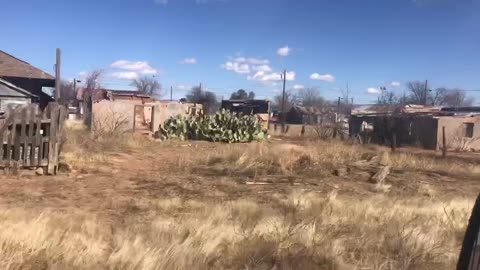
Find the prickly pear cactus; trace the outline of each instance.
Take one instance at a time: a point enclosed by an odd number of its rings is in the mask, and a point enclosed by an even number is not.
[[[266,132],[257,118],[252,115],[243,115],[230,112],[222,109],[215,114],[211,115],[206,118],[194,118],[192,117],[186,118],[180,115],[170,118],[161,126],[156,134],[157,137],[163,140],[174,138],[182,140],[188,139],[191,140],[205,140],[217,142],[225,142],[229,143],[240,142],[249,142],[255,140],[262,140],[266,138]]]

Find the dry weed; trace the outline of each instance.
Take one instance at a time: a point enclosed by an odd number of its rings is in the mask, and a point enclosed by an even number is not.
[[[318,194],[296,192],[283,199],[278,199],[277,206],[267,206],[244,200],[217,204],[176,199],[144,202],[134,202],[137,206],[152,213],[152,218],[139,224],[134,212],[129,213],[130,217],[113,227],[94,216],[48,212],[35,216],[21,209],[0,210],[0,265],[2,269],[231,269],[450,269],[454,267],[462,234],[465,228],[471,202],[462,200],[446,202],[417,199],[413,200],[393,200],[382,195],[364,199],[340,197],[335,194],[324,196]]]

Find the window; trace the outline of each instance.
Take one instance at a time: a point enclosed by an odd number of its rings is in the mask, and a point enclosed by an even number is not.
[[[463,124],[464,130],[464,137],[473,138],[474,123],[465,123]]]

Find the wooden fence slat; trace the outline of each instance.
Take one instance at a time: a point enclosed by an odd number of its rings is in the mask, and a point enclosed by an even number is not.
[[[17,120],[16,122],[16,118],[12,113],[12,128],[11,128],[9,136],[7,140],[7,161],[6,165],[7,167],[11,167],[13,164],[12,159],[14,159],[14,151],[16,131],[16,126]]]
[[[64,123],[67,111],[65,107],[61,106],[57,103],[50,103],[46,109],[42,113],[38,109],[38,105],[34,104],[20,107],[13,111],[10,107],[6,113],[7,118],[0,121],[0,140],[2,140],[0,147],[0,165],[7,168],[15,165],[19,165],[25,167],[38,166],[46,168],[48,174],[55,174],[58,166],[59,153],[62,141]]]
[[[21,131],[18,144],[19,144],[19,150],[18,157],[17,161],[21,162],[21,164],[25,164],[25,160],[27,153],[26,154],[27,148],[27,124],[29,119],[28,116],[28,107],[26,107],[22,110],[21,121]]]
[[[53,174],[55,173],[56,163],[55,165],[55,160],[57,160],[56,145],[57,141],[56,139],[58,123],[59,113],[59,108],[57,105],[53,105],[53,103],[49,103],[50,108],[50,118],[51,120],[49,136],[48,137],[49,141],[48,146],[48,160],[47,173],[49,174]]]
[[[57,126],[56,130],[56,134],[55,153],[55,160],[54,158],[55,168],[59,167],[58,166],[59,160],[60,147],[61,147],[63,131],[63,127],[66,116],[66,108],[63,106],[59,106],[58,126]]]
[[[31,166],[34,164],[35,146],[35,129],[34,131],[36,112],[36,106],[31,106],[30,109],[30,120],[28,126],[29,126],[28,133],[28,141],[27,145],[30,145],[30,148],[28,154],[25,158],[25,160],[27,164],[27,166]]]
[[[8,129],[9,123],[12,119],[12,117],[8,109],[6,113],[8,115],[0,129],[0,136],[2,141],[0,149],[0,164],[2,164],[4,160],[4,155],[7,156],[8,150],[8,144],[7,146],[6,150],[5,148],[6,153],[4,151],[4,144],[9,142],[7,141],[8,137]]]

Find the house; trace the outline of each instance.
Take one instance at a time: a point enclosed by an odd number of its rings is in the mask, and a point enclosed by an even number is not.
[[[336,112],[334,107],[328,106],[318,107],[293,105],[291,109],[286,113],[286,123],[290,124],[313,125],[328,123],[330,124],[338,121],[338,115]]]
[[[367,136],[370,142],[382,144],[389,144],[395,134],[397,146],[407,145],[420,146],[426,149],[438,149],[442,148],[443,132],[445,128],[445,135],[448,148],[467,150],[468,149],[480,150],[480,108],[476,107],[460,108],[443,108],[431,106],[413,105],[400,105],[387,107],[383,105],[374,105],[355,108],[352,112],[349,125],[351,136],[363,135]]]
[[[15,85],[5,80],[0,79],[0,114],[2,114],[6,111],[8,107],[13,107],[26,104],[34,103],[38,101],[38,97],[30,92]]]
[[[38,98],[35,102],[38,102],[41,108],[47,107],[48,103],[54,100],[53,98],[42,90],[46,88],[51,88],[55,87],[55,77],[37,68],[26,62],[0,50],[0,78],[18,87],[27,91]]]
[[[268,124],[270,120],[270,116],[271,108],[270,101],[265,99],[266,100],[222,100],[221,109],[229,110],[231,112],[239,113],[247,115],[253,114],[258,116],[264,123]]]
[[[173,101],[160,101],[156,100],[150,96],[137,91],[125,90],[97,89],[89,92],[81,87],[77,92],[77,99],[82,100],[86,98],[91,100],[90,104],[92,113],[89,122],[94,132],[101,132],[107,130],[111,131],[116,130],[123,132],[135,132],[145,134],[152,134],[169,118],[176,115],[191,116],[197,116],[203,113],[201,104],[188,103]]]

